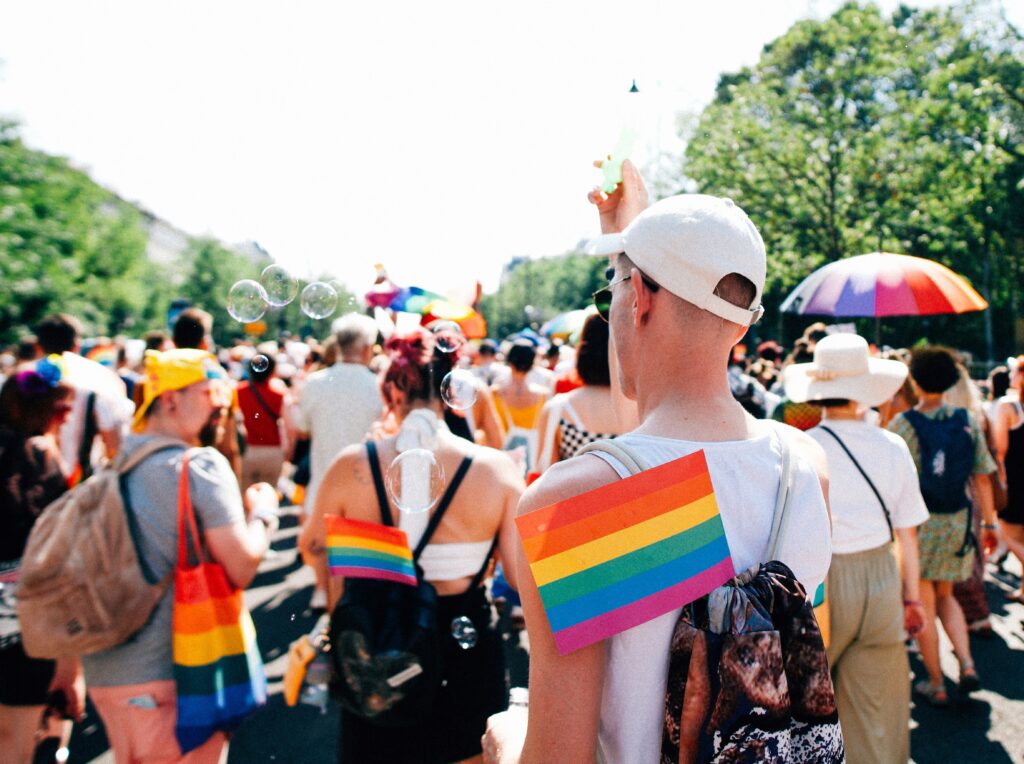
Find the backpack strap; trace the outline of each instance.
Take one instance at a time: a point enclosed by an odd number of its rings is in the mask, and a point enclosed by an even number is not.
[[[93,443],[98,432],[98,427],[95,415],[95,407],[96,395],[95,391],[89,391],[86,397],[86,401],[83,422],[83,431],[78,453],[78,458],[81,483],[93,474],[91,459]]]
[[[777,560],[783,545],[788,528],[795,470],[792,455],[792,448],[787,438],[780,433],[777,427],[776,432],[779,440],[782,453],[780,483],[773,515],[772,528],[768,543],[768,561]]]
[[[466,590],[467,593],[476,590],[481,584],[497,547],[499,539],[497,534],[492,542],[490,549],[484,559],[483,565],[474,577]]]
[[[472,463],[472,457],[466,456],[462,461],[438,506],[434,512],[413,554],[414,563],[418,563],[418,560],[440,523]]]
[[[620,463],[630,475],[635,475],[647,469],[642,459],[636,452],[617,440],[602,439],[591,442],[579,449],[576,455],[590,453],[610,463],[609,457]]]
[[[381,472],[378,453],[375,442],[371,440],[366,443],[367,454],[378,501],[382,524],[388,527],[394,527],[394,523],[390,508],[389,501],[385,489]]]
[[[830,428],[823,424],[818,428],[833,437],[849,458],[869,486],[876,497],[882,508],[890,534],[890,540],[895,541],[894,530],[890,512],[875,485],[849,449],[838,435]]]
[[[144,460],[158,451],[174,448],[188,449],[188,444],[181,440],[168,437],[154,437],[128,454],[121,453],[115,459],[112,466],[120,476],[124,476]]]

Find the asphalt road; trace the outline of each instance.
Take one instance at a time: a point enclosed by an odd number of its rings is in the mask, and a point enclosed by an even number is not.
[[[270,682],[271,697],[267,706],[248,720],[231,741],[229,764],[256,764],[264,762],[323,764],[334,761],[339,731],[337,708],[331,706],[325,714],[310,706],[285,707],[281,694],[281,683],[289,643],[313,628],[317,616],[308,608],[313,576],[300,564],[293,544],[297,531],[294,518],[287,516],[273,545],[276,555],[265,561],[246,598],[253,615]],[[1005,574],[993,571],[987,584],[996,635],[992,640],[973,639],[972,650],[985,688],[969,698],[959,698],[951,691],[952,706],[938,710],[917,702],[913,708],[911,742],[913,760],[919,764],[958,762],[1024,763],[1024,606],[1006,602],[1002,593],[1019,584],[1020,566],[1011,560]],[[101,723],[91,709],[86,722],[77,726],[71,743],[71,763],[113,764]],[[526,685],[528,662],[525,637],[513,631],[506,645],[512,685]],[[942,649],[946,677],[957,677],[957,664],[947,641]],[[911,663],[919,679],[924,670],[916,659]]]

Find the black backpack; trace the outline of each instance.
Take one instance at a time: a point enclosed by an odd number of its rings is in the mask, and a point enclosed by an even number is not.
[[[930,514],[953,514],[971,505],[965,490],[974,466],[974,445],[966,409],[959,408],[954,410],[951,416],[944,418],[930,418],[915,410],[906,411],[903,415],[916,431],[920,449],[920,486],[923,497]]]
[[[344,594],[332,613],[329,630],[334,674],[331,687],[332,693],[348,711],[375,725],[396,728],[414,726],[428,715],[442,678],[442,649],[436,589],[424,579],[418,560],[442,520],[473,459],[465,456],[413,553],[418,579],[418,586],[373,579],[348,578],[345,582]],[[383,525],[394,526],[374,443],[369,442],[367,449]],[[494,546],[467,591],[472,592],[480,585]]]

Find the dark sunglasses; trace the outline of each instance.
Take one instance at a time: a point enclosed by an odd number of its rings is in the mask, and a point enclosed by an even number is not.
[[[598,311],[598,315],[607,322],[609,319],[609,315],[612,298],[612,293],[611,288],[616,285],[631,279],[631,275],[627,275],[615,280],[611,281],[607,286],[593,293],[593,302]],[[646,275],[640,274],[644,285],[652,292],[657,292],[660,286],[651,280]]]

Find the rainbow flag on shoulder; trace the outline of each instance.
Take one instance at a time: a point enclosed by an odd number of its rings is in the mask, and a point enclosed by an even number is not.
[[[405,532],[398,528],[335,516],[326,516],[328,562],[331,574],[340,576],[388,580],[416,586],[418,581],[412,555]]]
[[[646,622],[700,598],[736,575],[703,450],[682,458],[525,515],[516,520],[529,564],[540,594],[559,652],[563,655]]]

